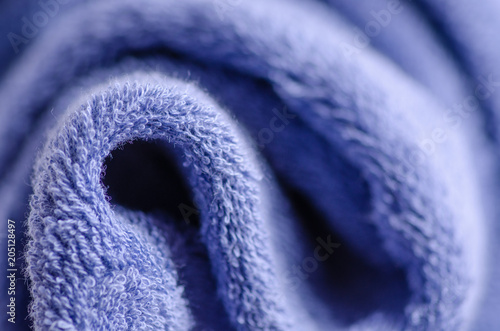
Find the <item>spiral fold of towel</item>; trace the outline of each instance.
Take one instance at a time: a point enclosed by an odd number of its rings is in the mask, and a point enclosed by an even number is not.
[[[16,258],[0,253],[0,266],[13,274],[15,294],[1,297],[1,307],[16,303],[0,324],[2,330],[380,330],[494,330],[500,326],[500,298],[498,255],[500,231],[498,201],[500,98],[500,50],[491,31],[500,31],[500,6],[494,1],[380,1],[190,0],[25,1],[4,3],[3,22],[19,21],[19,31],[13,33],[5,22],[0,27],[17,56],[0,52],[0,180],[0,216],[2,243]],[[14,285],[9,277],[0,281],[2,291]],[[48,22],[40,25],[41,12]]]

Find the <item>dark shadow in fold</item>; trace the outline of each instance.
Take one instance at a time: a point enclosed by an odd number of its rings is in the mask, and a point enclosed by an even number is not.
[[[405,270],[396,266],[384,269],[371,266],[361,257],[356,255],[350,248],[350,243],[346,241],[329,226],[324,217],[312,205],[304,195],[290,187],[286,187],[287,195],[300,219],[305,233],[310,239],[310,256],[312,256],[316,247],[321,246],[316,238],[320,238],[325,242],[341,243],[339,247],[334,249],[330,256],[324,261],[317,261],[318,267],[314,272],[304,273],[308,278],[303,281],[323,304],[331,308],[333,317],[347,327],[374,313],[379,312],[389,315],[396,321],[403,320],[405,307],[409,301],[411,293],[407,283]],[[346,222],[357,221],[352,219],[345,219]],[[324,248],[322,254],[327,254]]]
[[[171,257],[177,269],[180,285],[184,286],[184,296],[187,300],[196,324],[193,330],[205,331],[218,330],[232,330],[229,320],[221,301],[217,295],[216,279],[213,275],[207,250],[201,239],[199,232],[199,216],[201,212],[194,205],[188,185],[183,180],[184,176],[180,169],[173,150],[168,150],[164,142],[156,141],[135,141],[112,151],[111,155],[105,160],[102,181],[112,204],[118,204],[126,208],[152,214],[157,218],[169,223],[169,228],[173,233],[167,234],[171,252]]]

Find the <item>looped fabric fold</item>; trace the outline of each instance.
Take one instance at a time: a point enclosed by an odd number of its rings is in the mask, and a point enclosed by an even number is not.
[[[48,2],[57,10],[47,26],[14,57],[4,57],[9,66],[0,78],[0,221],[6,242],[8,218],[16,223],[17,268],[15,324],[3,317],[1,330],[401,330],[493,330],[500,325],[497,257],[493,255],[500,229],[496,221],[498,156],[497,119],[500,97],[496,96],[498,59],[495,46],[477,41],[498,24],[487,13],[500,11],[490,0],[477,5],[464,1],[415,1],[387,3],[382,1],[247,1],[171,0]],[[0,254],[0,265],[9,270],[7,254]],[[10,279],[2,279],[2,289],[8,288]],[[472,18],[473,13],[483,15],[483,21]],[[11,298],[1,297],[3,308]]]

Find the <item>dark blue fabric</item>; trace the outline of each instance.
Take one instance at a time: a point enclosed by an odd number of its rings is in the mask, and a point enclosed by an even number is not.
[[[15,221],[16,275],[15,295],[7,294],[11,279],[0,281],[2,308],[15,298],[15,318],[4,313],[1,330],[419,330],[496,330],[500,325],[498,246],[500,227],[498,223],[498,144],[500,67],[496,37],[500,7],[495,1],[308,1],[276,0],[94,1],[44,0],[0,3],[0,30],[6,37],[0,47],[0,217],[3,248],[7,252],[10,224]],[[0,255],[3,270],[12,268],[7,253]]]

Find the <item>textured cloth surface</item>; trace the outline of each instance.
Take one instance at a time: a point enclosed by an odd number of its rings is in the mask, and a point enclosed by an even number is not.
[[[500,326],[499,206],[500,50],[498,43],[500,5],[497,1],[445,0],[438,1],[188,0],[99,1],[26,0],[0,2],[0,30],[5,37],[0,46],[0,226],[3,253],[8,251],[8,219],[15,222],[16,275],[15,296],[6,295],[12,281],[4,276],[0,282],[0,306],[5,307],[15,297],[15,325],[2,310],[1,330],[497,330]],[[6,252],[0,255],[2,271],[11,268]]]

